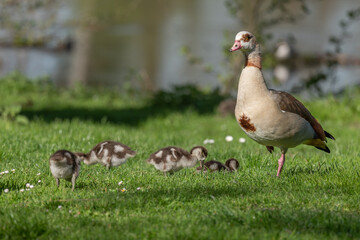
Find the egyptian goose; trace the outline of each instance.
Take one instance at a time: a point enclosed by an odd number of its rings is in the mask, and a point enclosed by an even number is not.
[[[241,31],[236,35],[234,44],[229,52],[240,50],[245,54],[245,66],[241,73],[238,86],[237,102],[235,109],[235,117],[243,131],[252,139],[265,146],[271,154],[275,146],[281,149],[281,156],[278,162],[277,176],[279,177],[283,167],[287,150],[300,144],[305,144],[313,146],[330,154],[329,148],[325,144],[327,138],[335,139],[332,135],[325,131],[319,123],[304,106],[303,104],[291,95],[285,92],[268,89],[261,71],[261,55],[260,46],[256,41],[255,36],[249,32],[245,31]]]
[[[98,163],[105,165],[107,169],[118,166],[126,162],[128,158],[134,157],[136,154],[136,152],[132,150],[127,146],[121,143],[113,141],[107,140],[109,141],[104,141],[99,143],[91,149],[89,153],[85,154],[86,153],[76,153],[86,165],[92,165]]]
[[[71,152],[66,150],[58,150],[58,151],[51,155],[49,159],[50,166],[50,170],[56,181],[57,186],[59,187],[60,183],[60,179],[64,179],[72,182],[72,191],[74,191],[75,185],[75,183],[80,171],[80,160],[78,156]]]
[[[207,156],[208,152],[206,148],[201,146],[197,146],[192,148],[190,152],[188,152],[184,149],[172,146],[170,146],[161,149],[150,155],[147,161],[150,164],[154,165],[155,168],[161,171],[163,171],[165,176],[167,172],[172,173],[180,170],[183,168],[190,168],[196,165],[199,160],[202,169],[204,161]]]
[[[235,158],[232,158],[228,159],[225,163],[225,165],[228,171],[232,172],[237,170],[239,167],[239,163]]]
[[[201,172],[201,171],[205,172],[209,171],[210,172],[226,170],[227,169],[225,165],[223,163],[213,160],[211,160],[206,162],[205,161],[203,169],[201,166],[196,169],[197,172]]]

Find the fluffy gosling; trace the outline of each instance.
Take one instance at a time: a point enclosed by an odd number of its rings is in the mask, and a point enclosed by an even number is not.
[[[80,171],[80,158],[75,154],[69,151],[65,150],[58,150],[58,151],[51,155],[49,159],[50,169],[50,170],[56,181],[57,186],[59,187],[60,183],[60,179],[64,179],[68,181],[71,181],[72,185],[72,191],[74,191],[75,185],[76,180],[79,175]]]
[[[199,160],[200,162],[200,167],[203,168],[203,163],[207,156],[208,152],[206,148],[201,146],[197,146],[192,148],[190,152],[188,152],[184,149],[172,146],[170,146],[161,149],[150,155],[147,161],[148,163],[153,165],[157,170],[162,171],[165,176],[167,172],[172,173],[180,170],[184,168],[190,168],[196,165]]]
[[[104,141],[99,143],[91,149],[89,153],[76,153],[86,165],[92,165],[98,163],[105,165],[107,169],[118,166],[125,163],[128,159],[135,156],[136,152],[132,150],[127,146],[121,143],[108,140],[110,141]]]

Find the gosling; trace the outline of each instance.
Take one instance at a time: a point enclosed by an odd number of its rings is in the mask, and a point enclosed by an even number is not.
[[[80,171],[80,161],[81,161],[78,157],[78,156],[71,152],[66,150],[58,150],[58,151],[51,155],[49,159],[50,166],[50,170],[56,181],[57,186],[59,187],[60,183],[60,179],[64,179],[68,181],[71,181],[72,185],[72,191],[74,191],[75,185],[76,180],[79,175]]]
[[[202,172],[211,172],[227,170],[228,172],[232,172],[237,170],[239,167],[239,163],[236,159],[232,158],[226,161],[224,165],[223,163],[213,160],[209,161],[204,164],[204,168],[203,171],[201,167],[196,168],[198,169],[195,170],[198,172],[204,171]]]
[[[228,171],[232,172],[237,171],[239,167],[239,163],[238,160],[234,159],[235,158],[232,158],[228,159],[225,163],[225,165]]]
[[[203,168],[204,161],[209,153],[206,148],[202,146],[197,146],[192,148],[190,152],[188,152],[184,149],[172,146],[170,146],[161,149],[150,155],[147,161],[148,163],[153,165],[158,170],[163,172],[166,177],[166,173],[173,173],[180,170],[184,168],[189,168],[194,167],[200,160],[200,167]]]
[[[209,160],[211,161],[208,161],[204,164],[204,168],[199,167],[195,170],[198,172],[204,171],[202,172],[211,172],[227,170],[227,168],[223,163],[213,160]]]
[[[129,158],[136,156],[136,152],[129,147],[121,143],[108,140],[110,141],[104,141],[99,143],[91,149],[89,153],[79,153],[81,152],[76,153],[80,158],[86,165],[91,165],[99,163],[105,166],[108,170],[112,167],[120,166],[120,165],[125,163]]]

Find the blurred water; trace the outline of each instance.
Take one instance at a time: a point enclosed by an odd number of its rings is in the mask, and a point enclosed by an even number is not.
[[[71,56],[70,52],[61,52],[63,51],[56,52],[47,50],[32,48],[6,48],[0,47],[0,65],[1,63],[0,72],[0,76],[5,76],[15,71],[18,71],[27,76],[31,78],[49,77],[58,85],[63,86],[67,85],[67,80],[69,76],[69,72]]]
[[[68,28],[68,33],[73,36],[75,44],[75,51],[70,52],[28,48],[0,48],[0,77],[15,70],[19,71],[32,78],[48,76],[58,85],[69,85],[77,81],[81,81],[88,85],[99,86],[121,87],[125,81],[151,89],[168,88],[174,84],[193,83],[211,87],[219,84],[215,75],[207,73],[190,64],[180,52],[181,47],[185,45],[190,47],[194,55],[202,58],[218,72],[224,72],[222,64],[224,58],[222,48],[224,44],[224,30],[235,33],[243,29],[238,22],[229,15],[223,1],[216,0],[178,1],[154,1],[138,0],[131,6],[113,2],[114,6],[93,2],[88,11],[100,16],[101,21],[86,29]],[[359,5],[358,0],[349,0],[343,1],[330,0],[309,2],[311,14],[294,26],[289,24],[284,24],[271,30],[278,39],[285,39],[290,32],[297,40],[295,47],[299,52],[307,54],[320,54],[329,49],[328,38],[330,34],[336,34],[340,32],[338,25],[339,20],[345,17],[347,10]],[[359,66],[340,66],[336,74],[338,80],[334,83],[328,82],[322,85],[325,91],[338,91],[346,86],[360,84],[360,73]],[[352,34],[351,38],[347,40],[342,52],[348,57],[358,57],[360,53],[360,38],[359,23],[349,29]],[[311,67],[291,70],[288,81],[274,87],[286,90],[290,89],[318,69]],[[62,5],[60,10],[62,18],[66,21],[78,14],[79,6],[70,2]],[[102,15],[116,7],[127,6],[112,14],[121,16],[107,19]],[[267,79],[273,79],[273,72],[269,70],[264,73]],[[76,0],[81,3],[85,1]],[[78,50],[79,45],[82,49]]]

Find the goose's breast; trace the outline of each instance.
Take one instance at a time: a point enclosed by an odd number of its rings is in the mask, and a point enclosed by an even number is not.
[[[259,114],[244,111],[240,113],[237,119],[238,122],[243,131],[251,138],[260,144],[283,147],[293,147],[300,144],[305,140],[311,138],[315,134],[310,124],[304,119],[296,114],[278,111],[264,111]]]

